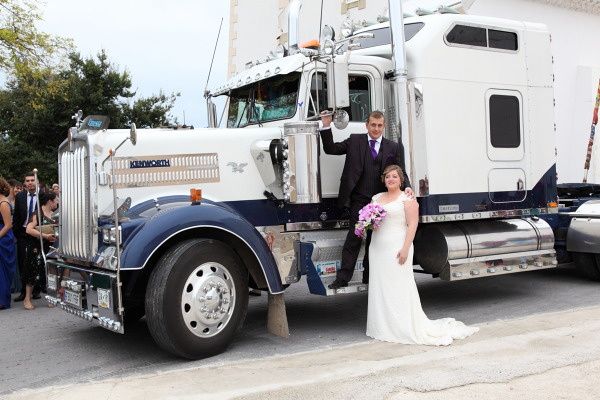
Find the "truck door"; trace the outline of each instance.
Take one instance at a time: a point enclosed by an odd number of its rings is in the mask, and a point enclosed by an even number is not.
[[[519,203],[524,201],[527,195],[526,167],[523,108],[523,100],[520,92],[511,90],[501,90],[494,89],[486,91],[486,104],[487,153],[490,164],[488,179],[489,198],[494,203]]]
[[[342,141],[353,133],[366,133],[365,121],[372,110],[381,109],[381,76],[376,68],[361,65],[362,69],[356,70],[350,66],[349,80],[350,106],[345,108],[351,120],[345,129],[339,130],[332,126],[333,137],[336,142]],[[321,175],[322,195],[326,198],[337,197],[339,189],[340,180],[343,168],[345,157],[334,155],[328,155],[321,152]],[[327,97],[327,80],[324,70],[309,74],[311,86],[306,101],[307,118],[314,118],[319,112],[328,108]]]

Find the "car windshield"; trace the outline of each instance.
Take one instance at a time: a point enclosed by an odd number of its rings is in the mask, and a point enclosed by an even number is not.
[[[227,127],[231,128],[242,127],[252,124],[259,124],[272,121],[291,118],[295,115],[300,81],[300,72],[295,72],[286,75],[276,76],[231,91],[229,105],[228,114]]]

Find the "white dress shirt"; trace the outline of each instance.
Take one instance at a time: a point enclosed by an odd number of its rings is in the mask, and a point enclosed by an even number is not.
[[[379,154],[379,150],[381,145],[382,137],[384,136],[381,136],[377,139],[372,139],[367,133],[369,147],[370,149],[371,144],[371,140],[375,140],[376,141],[375,145],[375,149],[377,153],[378,154]]]

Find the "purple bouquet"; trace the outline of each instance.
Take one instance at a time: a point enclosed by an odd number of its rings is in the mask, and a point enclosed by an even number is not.
[[[355,235],[364,239],[366,238],[368,229],[374,230],[378,228],[381,224],[383,220],[387,213],[384,208],[380,205],[376,203],[370,203],[365,206],[359,211],[359,220],[355,225],[355,229],[354,231]]]

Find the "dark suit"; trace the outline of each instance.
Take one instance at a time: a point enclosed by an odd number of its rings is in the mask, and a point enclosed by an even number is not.
[[[354,226],[358,219],[358,213],[360,209],[370,202],[373,195],[386,190],[384,183],[379,179],[386,166],[397,164],[405,171],[403,144],[394,142],[382,137],[381,143],[377,157],[373,160],[369,144],[369,138],[367,134],[352,134],[342,142],[334,142],[331,129],[323,129],[321,133],[324,153],[335,155],[346,155],[345,163],[341,177],[338,199],[338,206],[348,208],[350,213],[349,218],[350,228],[343,247],[341,268],[337,274],[337,279],[347,283],[352,277],[362,242],[362,240],[354,234]],[[365,249],[363,281],[368,281],[368,249],[372,233],[368,231]],[[410,187],[408,176],[404,173],[404,187]]]
[[[25,227],[22,226],[28,219],[28,200],[29,202],[28,192],[24,190],[18,193],[15,198],[15,204],[13,216],[13,231],[17,240],[17,258],[19,273],[21,277],[22,289],[22,293],[25,293],[25,283],[24,279],[25,275],[24,267],[25,255],[25,246],[28,240]]]

